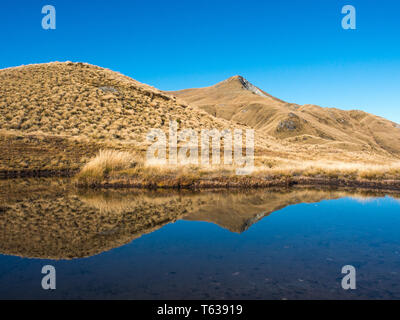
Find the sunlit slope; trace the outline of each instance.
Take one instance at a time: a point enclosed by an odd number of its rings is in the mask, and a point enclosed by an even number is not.
[[[0,176],[18,174],[22,171],[53,170],[77,170],[95,156],[100,149],[122,149],[143,156],[151,142],[145,138],[151,129],[158,128],[168,134],[170,120],[178,122],[178,130],[193,129],[198,132],[202,129],[242,129],[255,128],[255,165],[273,168],[296,168],[308,161],[335,166],[339,163],[390,164],[398,160],[400,152],[400,128],[393,122],[359,111],[344,111],[308,105],[301,106],[285,102],[266,93],[239,76],[232,77],[212,87],[167,93],[110,70],[84,63],[56,62],[17,67],[0,70],[0,171]]]
[[[206,113],[178,102],[174,99],[156,89],[113,71],[88,64],[67,62],[63,63],[51,63],[25,66],[0,70],[0,124],[2,129],[11,130],[27,133],[40,133],[69,136],[81,136],[97,139],[105,139],[125,142],[130,141],[140,142],[145,139],[147,131],[151,128],[163,128],[168,127],[170,119],[179,121],[182,126],[192,128],[225,126],[222,121],[215,119]]]
[[[61,62],[31,65],[0,70],[0,147],[2,151],[0,155],[0,170],[47,170],[76,169],[93,157],[100,148],[112,148],[145,151],[150,142],[145,139],[150,129],[158,128],[168,133],[170,120],[178,121],[180,128],[191,128],[198,131],[203,128],[225,129],[230,127],[231,123],[222,119],[218,119],[199,109],[180,102],[156,89],[114,71],[83,63]]]
[[[241,76],[235,76],[210,87],[169,92],[172,95],[183,99],[188,103],[195,105],[215,116],[252,127],[279,139],[298,144],[329,145],[333,148],[349,151],[373,151],[396,156],[400,154],[400,126],[392,121],[361,111],[345,111],[334,108],[324,108],[313,105],[300,105],[288,103],[271,96],[253,85]]]

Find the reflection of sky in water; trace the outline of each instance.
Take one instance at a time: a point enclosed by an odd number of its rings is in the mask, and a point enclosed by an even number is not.
[[[132,298],[145,299],[164,298],[169,299],[202,298],[231,299],[252,298],[256,299],[337,298],[341,299],[356,298],[400,298],[400,202],[387,197],[365,201],[349,198],[328,200],[313,204],[300,204],[287,207],[268,216],[241,234],[233,233],[212,223],[181,220],[139,238],[126,245],[93,257],[68,261],[57,261],[29,259],[0,255],[0,298]],[[341,267],[348,263],[357,267],[357,290],[351,292],[341,289]],[[41,266],[51,264],[57,268],[57,290],[52,292],[41,290]]]

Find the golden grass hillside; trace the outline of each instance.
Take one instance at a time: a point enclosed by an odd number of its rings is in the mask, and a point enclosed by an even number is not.
[[[47,134],[76,137],[82,136],[98,140],[107,140],[119,143],[133,141],[139,144],[145,140],[145,135],[150,128],[163,128],[168,126],[170,119],[179,121],[183,127],[198,128],[200,123],[204,126],[215,127],[225,127],[226,123],[214,118],[203,112],[179,102],[152,87],[140,83],[130,78],[115,72],[88,64],[67,62],[63,63],[55,63],[32,65],[0,70],[0,123],[2,129],[27,133]]]
[[[370,151],[378,153],[399,156],[400,152],[400,125],[393,122],[371,114],[357,110],[345,111],[333,108],[324,108],[313,105],[299,105],[282,101],[270,95],[256,87],[240,76],[235,76],[210,87],[169,92],[172,95],[183,99],[188,103],[195,105],[215,116],[252,127],[270,135],[297,145],[302,144],[323,145],[346,152],[351,150],[359,152]]]
[[[372,164],[333,162],[335,161],[300,161],[296,163],[289,161],[278,163],[274,166],[258,165],[249,175],[238,175],[234,165],[207,166],[193,165],[166,165],[158,166],[146,164],[140,156],[127,152],[112,150],[101,150],[98,155],[88,162],[75,177],[76,184],[81,187],[102,188],[148,188],[152,189],[163,188],[195,189],[216,188],[250,188],[287,187],[295,185],[320,186],[360,187],[370,189],[400,190],[400,162],[376,165]]]
[[[182,127],[198,129],[202,127],[217,128],[228,128],[230,123],[215,118],[203,111],[180,102],[156,89],[113,71],[84,63],[54,62],[54,63],[31,65],[0,70],[0,147],[2,151],[0,158],[0,171],[19,170],[61,169],[81,166],[102,147],[144,151],[147,145],[146,135],[151,128],[157,128],[168,130],[169,120],[177,121]],[[75,154],[68,148],[79,144]]]
[[[301,178],[361,180],[399,180],[400,154],[400,128],[390,121],[358,111],[343,111],[312,106],[300,106],[282,101],[269,95],[240,77],[234,77],[208,88],[186,90],[172,94],[163,92],[116,72],[84,63],[55,62],[51,63],[24,66],[0,70],[0,178],[33,175],[72,174],[79,171],[78,184],[89,186],[122,185],[147,187],[234,186],[269,186],[274,179],[278,184],[287,183],[288,178]],[[170,121],[176,121],[179,126],[178,130],[193,129],[198,133],[203,129],[255,129],[255,170],[253,176],[241,178],[235,175],[235,166],[147,166],[144,156],[150,143],[146,138],[149,130],[156,128],[168,133]]]

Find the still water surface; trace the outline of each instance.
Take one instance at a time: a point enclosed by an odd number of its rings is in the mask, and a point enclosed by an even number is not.
[[[112,191],[84,191],[73,188],[67,180],[39,180],[0,180],[0,299],[286,299],[383,299],[400,299],[400,194],[354,190],[314,190],[299,188],[280,190],[176,192],[171,191],[149,192],[128,190]],[[57,271],[57,290],[47,292],[41,288],[42,266],[52,264]],[[341,268],[349,263],[357,269],[357,289],[345,291],[341,286]]]

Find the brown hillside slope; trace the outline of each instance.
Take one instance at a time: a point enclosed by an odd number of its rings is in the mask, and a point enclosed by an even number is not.
[[[386,153],[396,155],[400,155],[400,126],[393,122],[361,111],[347,111],[331,108],[324,108],[313,105],[300,105],[287,103],[271,96],[251,84],[241,76],[235,76],[210,87],[169,92],[175,96],[183,99],[189,103],[195,105],[215,116],[253,127],[274,137],[296,143],[319,145],[323,144],[336,149],[359,151],[372,150],[381,153]]]
[[[31,65],[0,70],[0,146],[2,150],[0,157],[0,170],[46,170],[78,168],[96,153],[101,148],[105,147],[144,151],[149,143],[146,139],[146,135],[151,128],[160,128],[167,132],[170,120],[179,121],[180,127],[197,129],[204,128],[229,128],[230,124],[225,120],[215,118],[203,111],[180,102],[156,89],[113,71],[84,63],[54,62],[54,63]]]
[[[134,141],[141,142],[145,140],[145,135],[150,128],[167,128],[169,119],[178,121],[185,127],[197,129],[200,125],[219,128],[226,126],[226,122],[214,118],[203,112],[180,103],[156,89],[136,81],[119,73],[88,64],[78,63],[59,63],[55,63],[32,65],[0,70],[0,123],[2,129],[11,130],[27,133],[41,133],[66,136],[84,136],[89,138],[111,140],[122,142]]]
[[[349,178],[362,177],[393,179],[398,178],[400,129],[391,122],[359,111],[345,112],[339,110],[289,104],[271,96],[239,77],[234,77],[210,88],[187,90],[177,94],[182,100],[116,72],[84,63],[56,62],[46,64],[30,65],[0,70],[0,174],[0,178],[37,174],[51,175],[57,172],[74,172],[80,169],[102,149],[116,149],[133,153],[136,158],[142,157],[150,144],[145,138],[150,129],[158,128],[168,133],[170,119],[179,122],[179,129],[193,129],[198,132],[202,129],[212,129],[255,128],[255,162],[262,184],[271,177],[303,176],[307,174],[318,177],[322,174]],[[145,166],[131,169],[132,162],[121,172],[110,173],[108,169],[94,171],[102,173],[96,179],[107,181],[139,181],[141,185],[148,185],[149,181],[155,181],[157,185],[176,185],[180,176],[189,186],[201,176],[206,185],[210,185],[209,180],[218,179],[225,175],[221,181],[234,181],[230,174],[235,170],[217,167],[204,171],[197,168],[186,170],[180,166],[150,170]],[[183,100],[191,100],[189,105]]]

